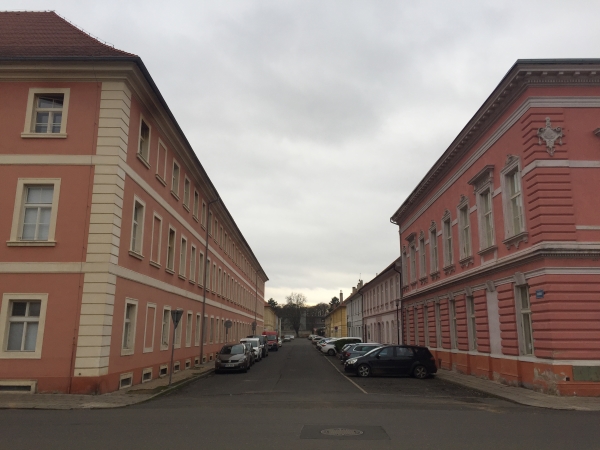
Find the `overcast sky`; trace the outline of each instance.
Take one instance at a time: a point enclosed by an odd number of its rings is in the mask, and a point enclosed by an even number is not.
[[[388,220],[518,58],[599,58],[600,28],[598,24],[600,4],[592,1],[389,1],[306,1],[162,1],[2,0],[2,10],[46,10],[50,8],[93,35],[141,57],[268,276],[266,297],[282,302],[292,291],[304,293],[311,304],[329,300],[341,290],[347,295],[360,277],[367,282],[399,255],[398,232]]]

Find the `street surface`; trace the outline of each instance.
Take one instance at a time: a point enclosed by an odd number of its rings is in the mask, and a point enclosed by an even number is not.
[[[433,378],[421,381],[409,378],[377,378],[361,379],[343,376],[343,369],[337,358],[320,355],[307,339],[296,339],[253,366],[247,374],[220,374],[201,379],[174,393],[140,405],[119,409],[62,411],[0,410],[0,449],[199,449],[332,449],[415,449],[600,449],[600,413],[549,410],[521,406]]]

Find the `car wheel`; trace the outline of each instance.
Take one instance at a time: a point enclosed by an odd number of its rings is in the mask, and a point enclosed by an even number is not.
[[[427,378],[429,374],[427,368],[422,365],[418,364],[420,365],[415,366],[412,373],[413,376],[418,379],[423,379]]]
[[[334,349],[329,349],[327,354],[330,356],[335,356],[336,352]]]
[[[371,371],[370,367],[366,364],[361,364],[357,369],[357,374],[361,377],[368,377],[371,375]]]

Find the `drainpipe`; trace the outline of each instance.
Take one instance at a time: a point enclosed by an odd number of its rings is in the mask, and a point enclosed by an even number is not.
[[[206,298],[207,284],[208,282],[207,277],[207,273],[209,269],[208,263],[209,241],[209,227],[212,225],[209,223],[210,213],[210,208],[213,203],[220,201],[220,197],[217,197],[216,199],[209,202],[207,207],[206,220],[207,220],[206,227],[205,244],[204,271],[203,294],[202,315],[201,319],[202,329],[200,347],[200,357],[199,364],[203,364],[204,350],[206,327],[205,315],[206,307]]]
[[[400,251],[400,268],[397,267],[398,260],[394,265],[394,270],[400,274],[400,287],[399,298],[397,304],[397,316],[398,344],[404,344],[404,332],[400,333],[400,323],[404,324],[404,317],[402,305],[403,294],[403,290],[402,259],[403,258],[402,251],[402,233],[401,228],[399,223],[393,221],[393,219],[390,219],[391,222],[398,225],[399,229]],[[400,310],[400,319],[398,316],[398,310]]]

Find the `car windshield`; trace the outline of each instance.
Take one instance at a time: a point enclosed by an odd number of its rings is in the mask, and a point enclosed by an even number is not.
[[[240,344],[236,345],[227,345],[222,348],[220,352],[220,354],[229,355],[229,354],[233,355],[240,354],[244,354],[244,346]]]
[[[363,356],[367,356],[372,354],[372,353],[380,348],[381,347],[374,347],[374,348],[363,355]]]
[[[274,335],[268,335],[267,338],[268,341],[274,341],[278,338]]]

